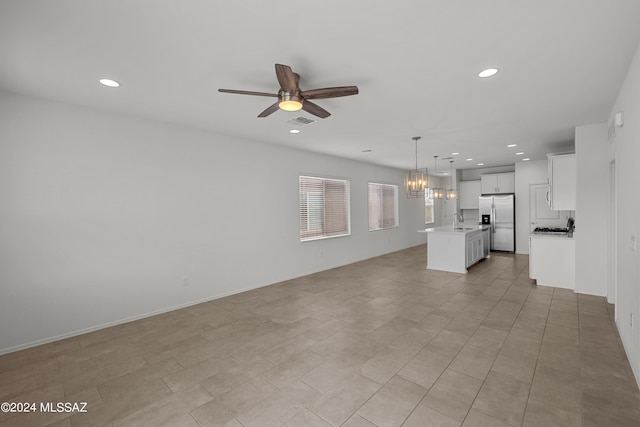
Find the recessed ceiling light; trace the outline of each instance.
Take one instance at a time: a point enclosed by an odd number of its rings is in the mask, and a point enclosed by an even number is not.
[[[290,132],[288,133],[295,134],[300,133],[300,130],[298,129],[292,129],[288,131]]]
[[[451,153],[451,155],[455,156],[461,154],[458,152],[455,152]]]
[[[518,152],[514,154],[518,155],[522,155],[525,153],[523,152]]]
[[[512,148],[512,147],[516,147],[518,145],[516,144],[511,144],[507,145],[507,147]]]
[[[478,166],[482,166],[485,164],[483,163],[477,163]]]
[[[470,158],[468,158],[464,160],[468,161],[472,161],[474,159]]]
[[[498,72],[498,69],[496,68],[489,68],[487,69],[483,70],[477,75],[482,78],[490,77],[494,75]]]
[[[522,161],[528,161],[531,159],[529,158],[523,158]]]
[[[106,78],[103,78],[98,81],[105,86],[111,87],[115,88],[120,86],[120,83],[114,80]]]

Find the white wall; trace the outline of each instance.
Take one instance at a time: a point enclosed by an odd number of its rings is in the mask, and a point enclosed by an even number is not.
[[[587,126],[578,126],[575,130],[575,143],[577,170],[576,213],[580,218],[576,223],[576,231],[574,235],[576,246],[576,281],[575,292],[601,296],[606,296],[607,290],[607,257],[605,253],[607,246],[607,219],[608,215],[609,173],[607,131],[606,122]]]
[[[525,254],[529,254],[530,216],[530,184],[546,184],[548,181],[547,171],[548,165],[546,160],[537,161],[519,162],[515,164],[516,211],[516,253]]]
[[[608,160],[616,159],[618,205],[617,210],[617,272],[616,323],[630,363],[638,382],[640,383],[640,295],[640,252],[632,250],[631,239],[640,237],[640,197],[638,196],[640,187],[640,118],[640,46],[635,54],[609,118],[609,124],[617,112],[624,112],[624,126],[617,129],[617,137],[611,146]],[[631,315],[634,319],[632,328],[630,320]]]
[[[424,227],[423,200],[399,197],[400,228],[369,233],[367,221],[367,181],[397,183],[402,190],[403,171],[226,137],[191,129],[0,92],[0,354],[89,330],[296,277],[424,243],[426,237],[415,230]],[[298,173],[349,178],[351,182],[352,236],[300,244],[298,236]],[[190,277],[190,286],[182,287],[182,276]]]

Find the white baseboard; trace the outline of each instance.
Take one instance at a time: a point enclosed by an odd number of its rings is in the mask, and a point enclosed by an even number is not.
[[[154,311],[117,320],[89,327],[58,335],[41,339],[11,347],[0,349],[0,355],[11,353],[46,344],[107,328],[134,321],[173,311],[211,301],[233,295],[270,285],[266,284],[242,289],[206,298],[160,309]]]

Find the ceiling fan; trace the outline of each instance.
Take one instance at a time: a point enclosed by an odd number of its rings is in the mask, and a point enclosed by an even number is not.
[[[276,76],[280,85],[280,89],[277,94],[269,93],[227,89],[218,89],[219,92],[270,97],[277,97],[278,101],[270,106],[259,114],[258,117],[267,117],[279,109],[287,111],[296,111],[301,109],[320,118],[325,118],[331,115],[328,111],[309,100],[312,99],[323,99],[354,95],[358,94],[358,90],[357,86],[349,86],[333,87],[314,89],[303,91],[299,88],[299,75],[293,72],[290,66],[279,64],[275,64]]]

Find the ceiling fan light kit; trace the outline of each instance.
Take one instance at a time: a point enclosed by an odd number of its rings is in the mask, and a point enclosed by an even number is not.
[[[280,91],[279,96],[280,100],[278,104],[279,108],[286,111],[297,111],[302,109],[303,105],[302,98],[298,91],[294,94],[285,93]]]
[[[351,86],[333,87],[314,89],[306,91],[301,91],[299,87],[299,75],[293,72],[290,66],[279,64],[275,64],[276,76],[280,85],[280,89],[277,94],[271,93],[226,89],[218,89],[219,92],[259,96],[277,97],[278,101],[270,106],[258,115],[258,117],[266,117],[272,114],[279,109],[287,111],[294,111],[303,110],[318,117],[323,118],[330,116],[329,112],[323,108],[308,100],[313,99],[323,99],[354,95],[358,94],[358,90],[357,86]]]

